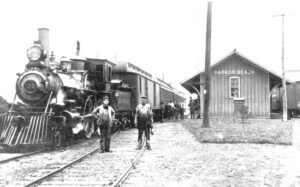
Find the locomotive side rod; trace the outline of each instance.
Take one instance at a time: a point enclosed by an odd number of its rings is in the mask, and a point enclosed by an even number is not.
[[[93,154],[94,153],[99,150],[99,147],[96,148],[88,153],[77,159],[63,166],[58,169],[43,176],[39,178],[34,181],[33,181],[23,187],[27,187],[35,185],[40,183],[44,180],[52,176],[53,175],[62,171],[66,168],[82,160],[88,156]],[[118,131],[111,137],[113,138],[120,132]]]

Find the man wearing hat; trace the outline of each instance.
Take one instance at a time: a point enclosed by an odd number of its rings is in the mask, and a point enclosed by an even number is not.
[[[99,126],[100,130],[100,145],[101,151],[102,153],[107,152],[112,152],[110,149],[111,133],[111,129],[115,115],[115,111],[114,110],[111,106],[107,105],[109,104],[109,98],[108,96],[104,96],[103,99],[103,104],[99,106],[93,110],[92,114],[96,119],[97,117],[97,125]]]
[[[147,101],[147,97],[145,96],[141,96],[141,104],[139,104],[136,108],[135,121],[133,122],[137,125],[138,129],[138,144],[136,149],[141,149],[142,147],[142,137],[144,131],[145,133],[146,139],[146,143],[147,149],[151,150],[150,141],[150,128],[152,128],[153,116],[151,105],[146,103]]]

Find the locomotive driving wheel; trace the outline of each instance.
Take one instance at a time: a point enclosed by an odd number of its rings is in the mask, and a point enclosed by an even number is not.
[[[95,120],[92,118],[86,118],[84,121],[84,127],[85,137],[89,139],[90,138],[91,138],[95,131]],[[93,96],[89,96],[86,100],[84,107],[84,115],[91,114],[92,110],[93,112],[94,107],[93,100],[92,101]]]

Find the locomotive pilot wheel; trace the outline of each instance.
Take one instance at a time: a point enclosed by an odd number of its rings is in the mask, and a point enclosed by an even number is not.
[[[92,118],[88,118],[84,119],[84,127],[85,137],[89,139],[90,138],[91,138],[95,131],[95,120]],[[84,115],[90,114],[93,110],[94,108],[93,99],[92,101],[93,96],[89,96],[86,100],[84,107]]]

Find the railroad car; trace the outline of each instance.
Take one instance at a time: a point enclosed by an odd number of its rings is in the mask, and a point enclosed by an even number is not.
[[[129,62],[122,63],[118,63],[113,69],[113,79],[118,80],[122,80],[124,84],[128,86],[128,87],[132,87],[131,94],[124,97],[119,96],[120,100],[127,101],[126,105],[124,102],[123,105],[124,109],[128,111],[134,111],[135,107],[140,103],[140,96],[143,95],[147,96],[150,106],[151,104],[154,115],[154,120],[159,120],[160,114],[160,104],[162,101],[165,105],[169,101],[174,102],[176,101],[181,102],[185,102],[184,94],[178,91],[169,84],[160,79],[155,77],[151,74],[137,66]]]
[[[288,115],[289,117],[293,117],[299,115],[300,115],[300,81],[289,84],[288,83],[286,87],[287,89],[287,99]],[[273,112],[277,112],[281,113],[282,111],[282,103],[283,89],[280,87],[276,87],[278,88],[273,89],[271,93],[271,108]]]

